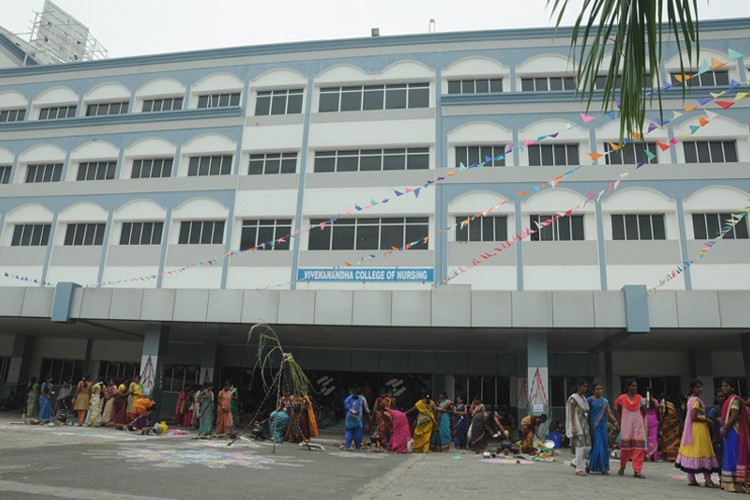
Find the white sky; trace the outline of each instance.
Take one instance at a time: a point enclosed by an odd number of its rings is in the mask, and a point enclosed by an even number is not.
[[[379,27],[381,35],[427,33],[430,18],[435,19],[437,32],[548,26],[552,25],[545,0],[286,0],[267,2],[259,0],[55,0],[56,4],[83,23],[109,52],[110,57],[116,57],[296,41],[367,37],[372,27]],[[0,25],[15,33],[29,32],[35,11],[41,10],[45,0],[0,0]],[[750,17],[750,0],[698,0],[702,19]],[[565,24],[571,24],[574,18],[571,14]]]

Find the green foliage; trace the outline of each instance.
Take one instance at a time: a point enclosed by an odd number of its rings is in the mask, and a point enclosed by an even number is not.
[[[663,39],[668,38],[676,44],[679,51],[681,73],[685,73],[685,64],[699,59],[699,31],[697,13],[697,0],[584,0],[575,23],[571,39],[571,50],[576,61],[578,88],[589,109],[593,99],[597,76],[606,71],[606,82],[604,87],[602,108],[605,112],[616,108],[616,99],[620,97],[620,131],[622,137],[628,137],[633,132],[643,133],[646,108],[656,98],[662,116],[660,64],[662,60]],[[547,5],[552,7],[552,17],[557,16],[555,26],[559,27],[570,0],[548,0]],[[644,98],[644,82],[653,80],[656,89],[649,99]],[[611,53],[612,57],[608,66],[602,69],[606,53]],[[617,81],[619,77],[620,88],[618,97]],[[688,57],[683,60],[683,49]]]
[[[309,394],[311,386],[310,382],[301,366],[297,363],[292,354],[284,352],[278,335],[270,325],[260,323],[252,326],[248,332],[247,342],[250,343],[254,333],[258,333],[258,347],[254,369],[259,369],[266,392],[279,382],[276,377],[270,378],[270,384],[266,373],[271,373],[275,369],[287,370],[283,375],[289,377],[289,383],[293,394],[304,396]],[[270,365],[275,355],[280,356],[282,360],[281,366],[275,367]]]

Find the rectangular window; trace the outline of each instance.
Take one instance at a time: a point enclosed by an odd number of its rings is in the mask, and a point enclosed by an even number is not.
[[[700,75],[694,76],[686,81],[685,83],[687,87],[709,87],[730,85],[729,71],[723,70],[725,71],[708,71]],[[681,73],[671,73],[673,85],[682,85],[678,79],[682,77]]]
[[[374,85],[320,88],[319,112],[357,111],[368,110],[399,109],[424,108],[429,107],[429,83],[406,83],[400,84]]]
[[[429,168],[429,148],[401,148],[331,151],[321,151],[315,153],[314,172],[318,173],[325,172],[347,172],[393,170],[420,170]]]
[[[252,248],[264,243],[274,242],[272,246],[265,246],[260,250],[290,250],[290,245],[289,236],[291,232],[291,219],[262,219],[260,220],[243,220],[242,224],[241,243],[240,249],[245,249]],[[276,241],[283,238],[287,241]]]
[[[78,224],[67,224],[66,233],[64,243],[65,246],[99,246],[103,244],[105,228],[105,224],[87,223],[82,223]]]
[[[254,154],[250,155],[248,175],[280,174],[293,174],[296,172],[297,156],[297,152],[290,152],[288,153],[276,153]]]
[[[69,106],[46,107],[40,109],[40,113],[39,120],[53,120],[57,119],[72,118],[76,116],[77,105],[71,105]]]
[[[613,214],[611,217],[612,224],[613,240],[666,240],[664,218],[664,214],[658,214],[654,215],[648,214]]]
[[[530,227],[538,227],[537,223],[541,224],[546,221],[556,218],[553,222],[543,227],[539,227],[539,230],[531,235],[531,241],[570,241],[574,240],[579,241],[584,239],[583,224],[583,215],[576,215],[565,217],[558,217],[555,215],[531,215]]]
[[[738,162],[736,147],[736,141],[683,141],[686,163],[711,163]]]
[[[473,79],[451,80],[448,81],[448,94],[473,94],[498,93],[503,91],[503,80],[499,78],[494,79]]]
[[[67,377],[71,377],[74,381],[79,379],[83,375],[87,373],[83,371],[84,361],[82,360],[75,360],[55,359],[43,358],[42,360],[40,373],[45,377],[48,375],[52,376],[53,382],[64,381]]]
[[[102,116],[126,114],[128,111],[129,102],[125,101],[123,102],[97,103],[89,104],[86,110],[86,117],[97,116]]]
[[[232,155],[216,155],[214,156],[198,156],[189,158],[188,176],[202,176],[225,175],[231,175]]]
[[[6,184],[10,183],[11,174],[12,168],[11,166],[0,166],[0,184]]]
[[[280,90],[259,91],[257,96],[255,116],[294,114],[300,114],[302,111],[303,89],[278,89]]]
[[[120,242],[120,245],[160,245],[162,240],[163,226],[163,222],[128,222],[123,223]]]
[[[127,378],[132,379],[136,376],[140,375],[140,363],[113,362],[107,361],[99,361],[99,376],[104,378],[104,380],[113,379],[117,381]]]
[[[571,76],[552,76],[546,77],[522,78],[521,83],[522,83],[521,90],[525,92],[560,91],[565,90],[576,90],[576,85],[575,78]]]
[[[142,159],[134,159],[131,178],[154,178],[171,177],[173,162],[173,158],[146,158]]]
[[[428,236],[429,228],[427,217],[389,217],[385,218],[358,218],[340,219],[331,224],[326,225],[324,229],[314,228],[309,233],[309,250],[389,250],[393,247],[400,247],[424,238]],[[311,225],[318,226],[326,219],[311,219]],[[427,250],[427,244],[421,244],[412,248],[416,250]]]
[[[608,165],[622,165],[635,164],[639,162],[645,164],[654,164],[658,163],[657,158],[657,147],[655,143],[647,143],[641,142],[639,143],[630,143],[623,146],[618,150],[614,151],[609,143],[605,143],[604,147],[606,154],[605,158]],[[654,156],[651,160],[646,152],[650,152]]]
[[[493,146],[455,146],[456,160],[456,166],[464,165],[469,166],[484,162],[485,166],[506,166],[505,159],[496,160],[497,157],[504,156],[505,146],[501,145]]]
[[[456,241],[462,242],[477,241],[482,242],[499,241],[503,241],[507,240],[507,216],[492,216],[480,217],[468,216],[471,220],[467,224],[461,225],[467,218],[467,216],[461,217],[457,215],[456,220],[457,227],[456,230]]]
[[[702,214],[692,214],[694,233],[695,240],[707,240],[714,239],[720,235],[723,227],[727,226],[727,221],[733,218],[730,213],[704,213]],[[722,237],[725,239],[748,239],[748,231],[747,218],[744,218]]]
[[[14,227],[14,231],[11,243],[11,246],[47,246],[49,240],[49,236],[51,228],[51,224],[27,224],[25,225],[17,225]]]
[[[544,144],[540,145],[528,145],[529,165],[534,166],[570,166],[579,164],[579,153],[577,144]]]
[[[227,107],[234,106],[239,106],[240,102],[240,92],[236,92],[232,93],[217,93],[198,96],[198,109],[209,108]]]
[[[181,224],[178,244],[223,244],[224,227],[225,221],[183,221]]]
[[[170,98],[149,99],[143,101],[143,112],[159,112],[166,111],[181,110],[183,105],[183,97],[172,97]]]
[[[79,163],[77,178],[78,181],[89,180],[109,180],[114,179],[116,168],[116,161],[102,161],[100,162],[83,162]]]
[[[0,123],[17,122],[23,121],[25,117],[26,109],[22,108],[23,109],[12,109],[0,110]]]
[[[200,373],[201,371],[200,366],[176,365],[167,364],[165,368],[162,386],[162,391],[173,392],[180,392],[183,387],[191,387],[199,383]]]
[[[64,166],[61,163],[57,164],[50,164],[28,165],[26,179],[25,183],[35,183],[58,182],[61,180],[62,168]]]

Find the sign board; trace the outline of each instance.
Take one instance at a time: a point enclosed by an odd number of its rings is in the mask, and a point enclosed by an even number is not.
[[[299,268],[298,273],[297,280],[301,282],[423,282],[433,282],[434,278],[434,268],[344,268],[340,269],[324,268]]]

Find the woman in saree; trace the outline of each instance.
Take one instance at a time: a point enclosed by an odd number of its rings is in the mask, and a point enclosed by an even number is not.
[[[542,414],[540,415],[528,415],[521,420],[521,434],[522,452],[526,454],[536,454],[537,450],[534,446],[534,436],[541,441],[543,441],[539,434],[539,427],[547,421],[547,414]]]
[[[142,397],[144,393],[143,390],[143,386],[141,383],[141,379],[139,375],[135,375],[133,382],[129,385],[128,390],[129,397],[127,403],[127,416],[129,420],[133,420],[133,405],[135,400]]]
[[[129,422],[127,415],[128,392],[126,384],[121,384],[118,388],[114,398],[113,409],[114,415],[113,422],[115,429],[123,429]]]
[[[617,475],[624,475],[626,466],[631,458],[635,478],[643,478],[642,469],[646,451],[646,442],[645,421],[646,415],[645,400],[637,392],[637,381],[629,377],[625,382],[625,393],[619,396],[614,404],[615,412],[619,416],[620,434],[620,468]]]
[[[104,409],[102,417],[102,424],[107,427],[110,427],[114,425],[114,409],[115,397],[117,393],[117,387],[114,380],[110,379],[104,393]]]
[[[454,413],[455,445],[457,449],[465,449],[467,445],[468,420],[467,411],[468,410],[467,405],[463,402],[463,398],[458,396],[454,405]]]
[[[185,400],[188,395],[188,390],[187,386],[183,386],[182,390],[179,392],[176,405],[175,414],[175,426],[183,426],[184,410],[184,406]]]
[[[437,417],[437,430],[432,434],[431,443],[433,451],[447,451],[450,449],[451,437],[451,421],[450,414],[453,410],[451,401],[447,397],[447,393],[440,391],[437,404],[434,410]]]
[[[26,419],[36,419],[39,409],[40,386],[36,377],[33,377],[28,385],[27,390]]]
[[[211,383],[209,381],[204,387],[200,394],[199,401],[199,424],[198,435],[210,435],[213,431],[214,407],[214,397]]]
[[[646,406],[646,411],[647,433],[648,438],[646,456],[647,461],[657,462],[659,459],[659,429],[660,425],[658,409],[659,401],[653,397],[653,391],[649,388],[646,392],[646,396],[645,400]]]
[[[86,374],[79,382],[78,382],[74,398],[73,409],[77,412],[78,426],[83,426],[85,422],[87,414],[90,408],[90,402],[92,386],[93,385]]]
[[[304,396],[304,405],[306,408],[308,418],[309,432],[309,437],[318,437],[319,433],[318,425],[314,407],[312,400],[309,396]]]
[[[392,402],[392,398],[388,397],[386,390],[381,390],[379,396],[375,401],[373,405],[373,414],[376,428],[386,444],[387,444],[390,438],[390,432],[391,424],[390,417],[384,410],[387,408],[391,408]]]
[[[501,423],[499,418],[494,411],[492,407],[483,405],[472,418],[468,447],[478,453],[482,453],[496,430],[503,434],[506,439],[509,438],[509,431],[504,428]]]
[[[430,441],[433,430],[438,425],[433,412],[436,406],[427,393],[423,391],[422,399],[418,400],[413,408],[406,413],[416,410],[418,413],[413,434],[413,452],[428,453],[430,448]]]
[[[747,492],[747,465],[749,420],[748,413],[741,400],[736,394],[735,382],[731,379],[723,379],[721,383],[721,391],[725,394],[726,399],[722,407],[721,418],[722,424],[720,431],[724,441],[724,445],[721,475],[721,489],[730,492]]]
[[[216,410],[216,427],[215,432],[219,435],[230,433],[233,425],[233,419],[231,409],[232,394],[231,391],[231,382],[226,382],[223,388],[218,395],[218,402]]]
[[[676,406],[669,401],[666,394],[660,395],[660,403],[657,409],[659,416],[661,436],[659,449],[661,458],[665,461],[675,462],[680,446],[680,428],[679,417]],[[690,412],[690,406],[688,403],[686,414]]]
[[[41,423],[47,423],[51,420],[52,410],[52,398],[54,394],[52,388],[52,376],[50,375],[42,385],[41,388],[39,398],[39,411],[37,420]]]
[[[593,386],[593,395],[587,398],[590,407],[589,422],[591,432],[592,446],[589,456],[589,471],[605,475],[609,475],[609,435],[608,422],[611,421],[617,427],[617,420],[610,407],[607,399],[603,397],[603,388],[602,384],[595,383]]]
[[[275,443],[279,444],[283,442],[284,438],[290,419],[289,414],[285,412],[283,406],[279,405],[277,409],[269,415],[269,428],[272,436]]]
[[[92,385],[89,410],[85,425],[92,427],[98,427],[102,425],[103,396],[104,392],[104,388],[103,379],[100,377],[96,384]]]
[[[390,441],[388,442],[387,451],[397,453],[409,453],[409,448],[408,443],[411,438],[410,428],[408,418],[405,413],[388,407],[383,410],[388,420],[391,422],[390,435]]]
[[[687,412],[685,420],[684,432],[675,462],[676,467],[687,473],[689,486],[700,486],[696,479],[696,474],[703,473],[706,487],[719,488],[711,479],[712,472],[721,472],[714,452],[709,431],[709,421],[706,414],[705,406],[700,397],[703,387],[702,381],[693,378],[690,382],[691,393],[687,403]]]
[[[289,400],[290,404],[288,408],[290,418],[289,425],[286,436],[286,440],[293,443],[309,442],[310,436],[309,415],[307,407],[307,403],[304,398],[297,396],[291,396]]]

